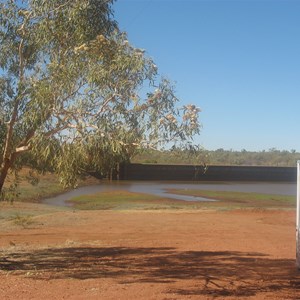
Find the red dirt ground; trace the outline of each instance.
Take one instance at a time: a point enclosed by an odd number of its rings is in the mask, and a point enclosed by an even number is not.
[[[34,224],[25,229],[12,225],[11,221],[2,221],[0,241],[1,252],[0,263],[0,299],[115,299],[147,299],[160,300],[183,299],[300,299],[300,273],[295,266],[295,211],[287,211],[245,210],[235,211],[130,211],[126,212],[110,211],[71,211],[55,212],[34,217]]]

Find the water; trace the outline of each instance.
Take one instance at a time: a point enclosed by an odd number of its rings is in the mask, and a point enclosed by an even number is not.
[[[77,196],[97,193],[105,191],[113,191],[122,190],[155,195],[172,199],[188,201],[216,201],[206,198],[172,194],[165,191],[168,189],[191,189],[206,190],[225,191],[248,192],[282,195],[292,195],[296,197],[296,183],[274,182],[183,182],[146,182],[122,181],[120,182],[103,182],[97,185],[82,187],[78,188],[57,196],[43,200],[43,203],[58,206],[73,206],[66,201]]]

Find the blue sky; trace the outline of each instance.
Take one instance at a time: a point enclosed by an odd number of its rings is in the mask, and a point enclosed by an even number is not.
[[[181,104],[194,103],[202,109],[201,120],[203,127],[201,134],[195,141],[207,149],[214,150],[220,148],[238,150],[259,151],[274,148],[281,150],[296,150],[300,152],[300,128],[299,124],[300,108],[300,0],[235,0],[119,0],[114,4],[115,16],[121,29],[128,33],[129,41],[136,47],[146,49],[148,55],[153,58],[159,69],[160,74],[176,83],[177,96],[181,99]]]

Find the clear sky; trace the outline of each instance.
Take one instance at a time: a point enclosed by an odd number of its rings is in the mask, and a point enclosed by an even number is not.
[[[214,150],[220,148],[238,150],[259,151],[274,148],[281,150],[300,150],[300,0],[138,0],[119,0],[114,4],[115,16],[121,29],[128,33],[129,41],[136,47],[146,49],[148,56],[152,57],[157,65],[160,73],[176,83],[177,96],[181,99],[181,104],[194,103],[202,109],[201,120],[203,127],[201,134],[195,141],[207,149]]]

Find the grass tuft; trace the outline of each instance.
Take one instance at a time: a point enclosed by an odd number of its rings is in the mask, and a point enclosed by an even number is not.
[[[15,225],[23,227],[24,229],[27,228],[28,228],[36,222],[33,220],[33,216],[29,215],[23,215],[17,214],[11,218],[11,220]]]

